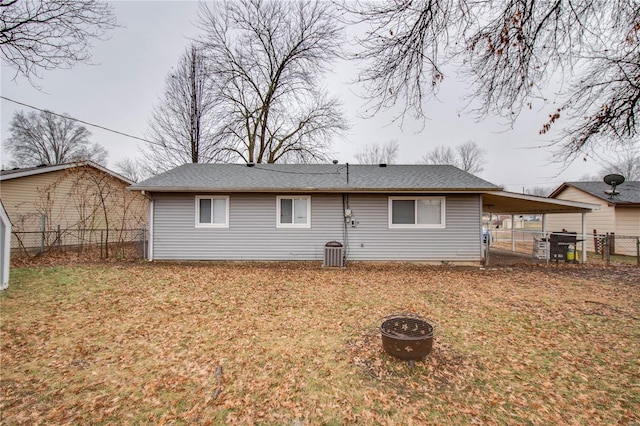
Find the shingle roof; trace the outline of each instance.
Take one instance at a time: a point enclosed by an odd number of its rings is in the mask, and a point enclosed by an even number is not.
[[[98,164],[88,161],[81,161],[79,162],[75,162],[53,165],[43,165],[25,168],[19,168],[8,170],[0,170],[0,180],[7,180],[20,178],[28,176],[36,175],[79,167],[90,167],[97,169],[129,184],[133,183],[131,180]]]
[[[248,192],[290,191],[365,192],[400,191],[454,191],[459,192],[482,191],[497,191],[502,188],[452,166],[444,165],[390,165],[383,167],[376,165],[316,164],[257,164],[252,167],[242,164],[186,164],[131,186],[131,190],[143,190],[151,192],[185,192],[208,191]]]
[[[22,168],[17,168],[6,170],[0,170],[0,175],[3,176],[7,176],[16,174],[21,173],[32,172],[34,171],[41,172],[53,166],[46,165],[42,165]]]
[[[582,182],[566,182],[552,193],[549,197],[554,198],[567,187],[573,187],[578,189],[611,204],[618,205],[640,205],[640,181],[627,181],[622,184],[617,186],[616,190],[619,194],[612,197],[604,191],[611,190],[611,186],[603,182],[593,181],[584,181]]]

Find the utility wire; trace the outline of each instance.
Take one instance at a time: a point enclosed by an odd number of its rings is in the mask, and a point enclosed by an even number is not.
[[[112,129],[99,125],[91,123],[69,116],[57,113],[50,110],[44,109],[31,105],[0,95],[0,98],[13,103],[36,110],[49,113],[62,118],[65,119],[77,122],[127,137],[145,142],[151,144],[160,146],[166,149],[168,147],[160,143]],[[324,172],[308,173],[310,172],[297,172],[266,169],[256,165],[255,169],[272,172],[286,174],[296,174],[319,175],[339,174],[340,171],[347,167],[344,165],[339,166],[336,171],[328,173]],[[527,184],[517,183],[519,184],[510,184],[506,186],[527,186],[536,185],[540,186],[541,184],[537,183]]]
[[[0,98],[13,103],[33,109],[43,112],[46,112],[65,119],[77,122],[104,130],[121,135],[127,137],[135,139],[148,143],[165,147],[165,146],[159,143],[152,141],[136,136],[131,135],[123,132],[112,129],[99,125],[87,122],[76,118],[54,112],[50,110],[47,110],[40,108],[5,97],[0,95]]]
[[[259,170],[276,173],[284,174],[307,175],[334,175],[339,174],[342,169],[347,167],[344,165],[336,165],[337,167],[335,171],[329,172],[299,172],[293,171],[279,170],[261,167],[265,163],[259,163],[249,167],[254,169]],[[242,167],[247,167],[247,164],[236,164]]]

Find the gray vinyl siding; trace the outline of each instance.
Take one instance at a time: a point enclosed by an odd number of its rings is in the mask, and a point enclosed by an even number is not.
[[[190,260],[322,260],[324,243],[333,240],[342,240],[342,198],[338,195],[331,196],[313,195],[311,201],[311,229],[297,228],[276,228],[276,194],[210,194],[212,195],[229,195],[229,228],[195,228],[195,194],[158,195],[154,196],[154,243],[153,251],[155,259]],[[205,193],[196,195],[209,195]]]
[[[418,261],[477,261],[481,260],[480,196],[472,195],[449,195],[445,197],[446,206],[445,215],[445,229],[396,229],[388,229],[388,195],[349,195],[349,204],[356,221],[356,227],[348,227],[348,239],[349,245],[348,260],[395,260]]]
[[[344,243],[343,202],[341,194],[311,194],[311,229],[276,228],[276,196],[285,194],[244,193],[234,194],[217,193],[179,194],[154,194],[153,252],[155,260],[322,260],[325,242],[335,240]],[[481,260],[480,225],[480,195],[446,195],[446,229],[388,229],[388,196],[393,194],[352,194],[347,197],[356,222],[356,227],[347,226],[348,260],[469,261]],[[195,195],[229,195],[229,228],[195,228]]]

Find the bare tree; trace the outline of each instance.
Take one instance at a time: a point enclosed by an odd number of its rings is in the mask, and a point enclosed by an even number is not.
[[[181,58],[177,67],[166,78],[166,90],[160,102],[154,109],[150,125],[149,138],[153,143],[148,144],[143,152],[148,164],[162,171],[187,163],[207,163],[225,160],[225,152],[220,149],[215,129],[218,118],[213,115],[215,104],[212,90],[207,89],[207,79],[208,75],[207,62],[201,49],[191,44]]]
[[[354,155],[359,164],[392,164],[396,162],[399,149],[399,145],[397,139],[393,139],[384,144],[367,144]]]
[[[497,114],[515,121],[522,111],[540,103],[549,104],[546,94],[552,81],[564,79],[557,98],[560,108],[554,107],[540,132],[544,133],[563,119],[563,131],[554,141],[559,158],[570,159],[599,145],[632,143],[637,140],[640,110],[640,4],[635,0],[622,0],[611,2],[584,0],[491,0],[476,2],[464,0],[387,0],[381,2],[345,3],[371,30],[360,40],[363,50],[356,56],[367,63],[361,76],[374,102],[374,111],[400,104],[406,113],[424,118],[423,102],[437,93],[444,79],[446,63],[456,65],[471,87],[469,108],[480,115]]]
[[[615,173],[620,174],[625,177],[626,180],[633,181],[640,181],[640,150],[632,150],[630,149],[616,154],[614,159],[606,162],[606,165],[601,170],[601,178],[608,174]]]
[[[422,162],[429,164],[448,164],[453,165],[465,171],[473,174],[481,172],[483,169],[485,150],[481,149],[474,141],[468,141],[457,146],[453,149],[450,147],[438,146],[422,157]]]
[[[151,176],[152,174],[148,168],[146,162],[133,158],[125,158],[115,164],[114,170],[118,172],[121,175],[134,182],[139,182]]]
[[[468,141],[456,147],[458,156],[459,168],[470,173],[478,173],[484,170],[484,156],[486,151],[482,149],[473,141]]]
[[[101,38],[116,25],[112,6],[104,2],[95,0],[67,0],[61,1],[39,0],[0,0],[0,49],[2,58],[16,69],[16,75],[21,74],[30,79],[41,71],[57,68],[69,68],[79,62],[87,62],[90,58],[89,49],[93,40]]]
[[[535,187],[530,187],[525,189],[526,194],[543,197],[547,197],[556,189],[555,187],[541,186],[533,186]]]
[[[146,223],[147,201],[140,195],[126,189],[127,184],[107,173],[85,164],[65,170],[47,184],[38,188],[38,194],[31,212],[20,217],[20,231],[31,231],[35,223],[40,222],[42,217],[46,218],[43,224],[49,239],[46,244],[51,247],[60,234],[53,233],[58,227],[62,234],[74,235],[81,247],[86,243],[91,244],[97,233],[102,233],[105,241],[105,257],[109,257],[109,242],[114,240],[112,233],[116,233],[116,243],[123,243],[127,229],[142,227]]]
[[[219,2],[200,8],[201,27],[205,32],[202,43],[210,59],[209,66],[212,94],[218,102],[215,121],[220,124],[220,132],[224,149],[232,155],[231,160],[252,163],[307,162],[327,159],[332,138],[347,129],[338,100],[328,96],[319,85],[319,77],[339,54],[342,34],[333,4],[322,0],[282,2],[278,1],[242,0]]]
[[[9,129],[10,135],[5,142],[6,150],[12,154],[12,167],[26,167],[44,164],[52,165],[78,161],[89,160],[98,164],[106,164],[108,153],[104,148],[96,143],[91,144],[89,140],[91,134],[84,126],[78,125],[75,121],[47,111],[25,113],[17,110],[12,118]]]
[[[452,165],[456,164],[457,159],[455,154],[451,147],[438,146],[426,154],[422,157],[422,162],[428,164],[447,164]]]

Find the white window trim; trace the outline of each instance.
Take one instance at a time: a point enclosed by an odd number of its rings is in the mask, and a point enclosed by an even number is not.
[[[442,196],[390,196],[388,200],[388,227],[391,229],[414,229],[418,228],[423,229],[442,229],[446,228],[446,197]],[[441,204],[441,224],[392,224],[393,200],[424,200],[440,200]],[[417,210],[414,217],[418,217]],[[418,203],[416,201],[415,205],[416,210]]]
[[[276,196],[276,228],[302,228],[311,229],[311,196],[299,195],[290,195],[286,196]],[[307,223],[302,224],[294,223],[289,224],[280,222],[281,212],[281,199],[306,199],[307,205]]]
[[[215,196],[204,195],[200,196],[195,196],[195,228],[229,228],[229,196]],[[213,207],[213,200],[218,199],[222,199],[226,200],[225,223],[200,223],[200,199],[207,199],[212,200],[212,209]]]

